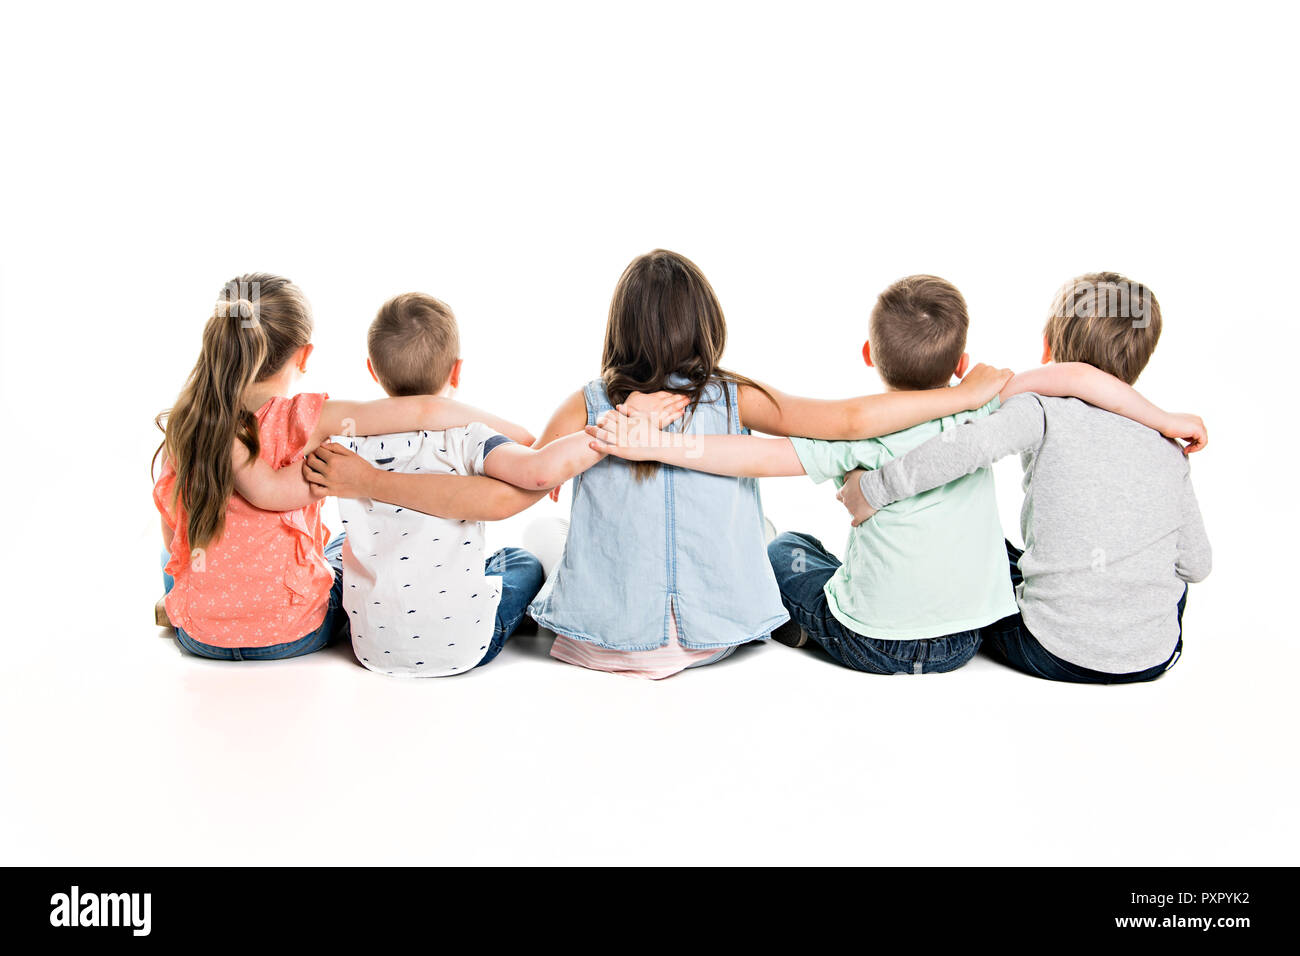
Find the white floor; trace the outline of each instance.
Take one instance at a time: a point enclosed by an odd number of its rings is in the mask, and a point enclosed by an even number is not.
[[[366,673],[344,647],[292,662],[235,666],[183,656],[167,633],[148,624],[156,577],[115,565],[146,562],[155,545],[144,532],[109,558],[112,573],[58,612],[69,626],[42,625],[43,640],[76,649],[59,664],[4,671],[0,693],[6,822],[0,856],[7,863],[74,864],[381,863],[857,863],[1222,864],[1295,862],[1294,649],[1283,635],[1236,628],[1225,595],[1245,592],[1229,565],[1192,593],[1186,622],[1187,654],[1171,673],[1153,685],[1104,688],[1057,685],[1026,678],[981,658],[950,676],[879,678],[846,671],[815,654],[773,645],[746,648],[726,662],[655,684],[592,673],[550,660],[544,636],[517,636],[492,666],[455,679],[400,682]],[[790,486],[802,511],[817,511],[822,494]],[[768,507],[780,526],[785,486],[776,486]],[[517,527],[492,529],[504,543]]]

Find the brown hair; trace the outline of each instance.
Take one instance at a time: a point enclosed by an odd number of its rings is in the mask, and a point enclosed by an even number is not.
[[[1146,366],[1158,342],[1162,326],[1160,307],[1153,293],[1143,285],[1114,272],[1098,272],[1083,275],[1069,281],[1056,294],[1044,331],[1054,362],[1085,362],[1133,385]]]
[[[955,286],[941,278],[929,275],[913,275],[897,281],[881,293],[871,313],[869,335],[872,361],[885,384],[897,389],[920,390],[945,386],[950,382],[965,349],[969,321],[965,300]]]
[[[173,407],[154,419],[165,435],[160,450],[177,474],[171,497],[173,508],[179,500],[187,513],[186,533],[191,548],[202,548],[222,535],[228,502],[234,491],[233,441],[242,441],[252,461],[260,451],[257,420],[242,403],[248,386],[277,374],[297,350],[310,342],[312,327],[311,308],[299,288],[288,279],[264,273],[242,274],[226,284],[204,328],[200,355]]]
[[[611,402],[617,406],[633,392],[668,391],[689,396],[691,409],[697,405],[712,381],[755,387],[775,402],[767,391],[749,379],[722,368],[719,363],[726,344],[726,326],[722,308],[710,284],[695,263],[676,253],[658,248],[633,260],[620,277],[610,304],[602,361],[602,378]],[[656,462],[638,462],[633,465],[638,480],[655,473]],[[684,383],[669,382],[675,375],[684,379]],[[729,412],[731,399],[724,391]]]
[[[405,293],[385,302],[370,325],[368,336],[368,353],[373,370],[386,392],[392,396],[431,394],[438,392],[448,381],[454,364],[461,357],[457,322],[450,307],[434,297],[420,293]]]

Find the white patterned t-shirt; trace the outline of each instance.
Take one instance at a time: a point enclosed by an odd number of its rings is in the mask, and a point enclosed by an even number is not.
[[[385,675],[402,677],[455,675],[474,668],[483,657],[492,639],[502,578],[485,574],[483,523],[441,518],[375,500],[339,498],[338,505],[347,537],[343,550],[343,605],[348,614],[354,653],[363,666]],[[509,439],[485,425],[474,423],[462,428],[361,437],[336,436],[331,439],[385,470],[419,474],[481,475],[486,454]]]

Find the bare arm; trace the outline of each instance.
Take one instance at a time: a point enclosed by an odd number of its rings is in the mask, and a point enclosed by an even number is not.
[[[529,443],[535,448],[541,448],[562,437],[584,429],[587,419],[585,399],[582,391],[578,391],[565,399],[545,426],[540,437]]]
[[[1194,415],[1167,413],[1147,400],[1131,386],[1117,378],[1086,363],[1075,362],[1050,365],[1016,374],[1000,392],[1002,402],[1017,394],[1028,392],[1057,397],[1076,397],[1092,405],[1133,420],[1149,427],[1168,437],[1186,441],[1185,455],[1208,447],[1208,433],[1202,420]]]
[[[313,447],[335,434],[369,435],[424,430],[443,430],[467,425],[472,422],[481,422],[516,441],[530,445],[534,440],[532,434],[522,427],[487,412],[451,399],[434,396],[404,396],[365,402],[326,400],[313,435]]]
[[[370,498],[439,517],[474,521],[499,520],[516,514],[542,498],[545,492],[523,490],[490,477],[399,473],[375,468],[362,457],[335,443],[325,443],[304,461],[303,472],[317,498],[329,495],[352,498]]]
[[[503,445],[495,449],[484,462],[485,474],[525,489],[552,489],[594,465],[603,457],[604,453],[595,449],[583,430],[587,415],[584,395],[580,392],[569,396],[553,416],[534,447]],[[635,409],[638,415],[660,427],[680,418],[689,401],[687,397],[666,392],[650,394],[633,393],[619,409]],[[571,432],[561,431],[571,425]]]
[[[550,442],[540,449],[517,444],[502,444],[492,451],[484,461],[484,472],[489,476],[528,490],[549,490],[591,467],[603,457],[603,453],[592,448],[586,432],[579,431]]]
[[[238,494],[255,507],[265,511],[285,512],[296,510],[310,504],[315,500],[299,466],[295,463],[279,469],[273,468],[259,458],[249,456],[247,448],[237,439],[232,449],[235,489]]]
[[[747,427],[773,435],[806,437],[827,440],[849,440],[870,438],[892,433],[926,421],[981,407],[997,395],[1011,375],[1009,370],[977,364],[958,386],[915,391],[898,391],[838,400],[822,400],[793,396],[768,388],[775,402],[753,387],[743,385],[739,390],[740,417]]]
[[[805,471],[789,439],[738,435],[706,435],[661,431],[650,418],[630,418],[616,411],[606,412],[597,425],[587,427],[586,431],[591,437],[591,447],[597,451],[636,461],[654,460],[662,463],[724,476],[755,477],[803,475]]]

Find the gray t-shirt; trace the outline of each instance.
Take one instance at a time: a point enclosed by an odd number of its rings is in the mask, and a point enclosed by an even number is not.
[[[1176,607],[1188,582],[1201,581],[1211,570],[1211,550],[1191,483],[1187,460],[1175,444],[1150,428],[1071,398],[1050,398],[1028,393],[1012,397],[992,416],[962,426],[861,477],[861,489],[875,509],[944,484],[1015,452],[1022,455],[1025,497],[1020,521],[1026,549],[1018,564],[1024,579],[1016,594],[1024,624],[1049,652],[1075,665],[1106,673],[1131,673],[1160,665],[1172,655],[1180,633]]]

